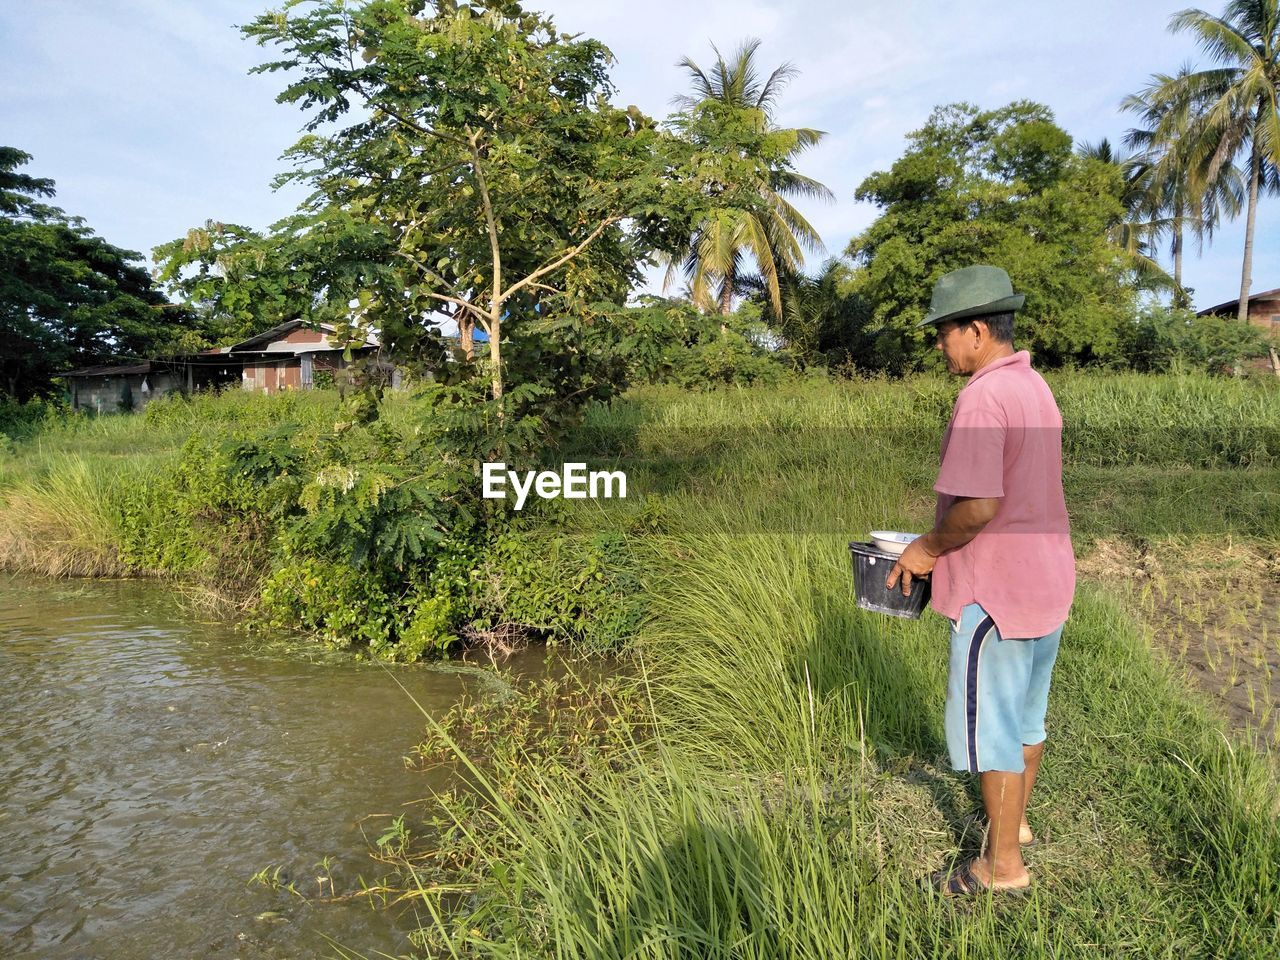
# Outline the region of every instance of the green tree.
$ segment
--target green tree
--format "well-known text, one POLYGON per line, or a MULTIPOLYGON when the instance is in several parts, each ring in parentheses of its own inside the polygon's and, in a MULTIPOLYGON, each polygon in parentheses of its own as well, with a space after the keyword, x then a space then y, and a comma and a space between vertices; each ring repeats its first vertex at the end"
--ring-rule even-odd
POLYGON ((857 198, 877 205, 882 211, 874 223, 851 241, 847 251, 857 267, 851 287, 868 303, 876 347, 865 363, 897 372, 934 364, 936 358, 926 335, 913 327, 927 312, 933 283, 947 271, 978 263, 1001 265, 1028 300, 1018 319, 1018 338, 1044 363, 1087 362, 1112 356, 1116 349, 1116 328, 1133 313, 1136 295, 1132 258, 1109 237, 1109 227, 1124 215, 1121 197, 1124 186, 1118 167, 1072 153, 1071 137, 1054 122, 1052 112, 1042 105, 1021 101, 988 112, 964 103, 937 108, 923 127, 910 135, 908 150, 889 170, 872 174, 858 187, 857 198))
POLYGON ((833 196, 826 186, 795 171, 794 158, 820 142, 825 132, 807 128, 778 128, 773 121, 773 110, 782 88, 798 71, 785 63, 763 78, 754 59, 761 41, 752 39, 744 43, 729 62, 715 48, 716 62, 709 74, 688 56, 678 63, 690 73, 694 96, 677 96, 673 102, 684 109, 675 122, 678 130, 700 149, 705 162, 719 164, 706 178, 711 201, 709 214, 697 226, 683 251, 668 258, 667 283, 682 270, 697 305, 728 315, 733 307, 733 298, 746 274, 748 257, 753 260, 776 312, 782 312, 779 274, 801 272, 805 252, 822 250, 819 234, 790 201, 802 197, 830 200, 833 196), (744 185, 753 195, 750 205, 741 205, 744 185))
POLYGON ((853 269, 847 261, 831 258, 814 274, 782 274, 779 279, 782 305, 781 315, 775 312, 770 298, 759 278, 750 278, 743 291, 759 304, 764 318, 794 362, 803 367, 815 364, 852 368, 861 367, 874 348, 874 340, 868 328, 869 312, 864 299, 852 290, 853 269))
POLYGON ((1177 163, 1197 185, 1212 184, 1225 166, 1244 156, 1246 223, 1238 317, 1247 320, 1257 206, 1260 194, 1280 194, 1280 4, 1275 0, 1230 0, 1220 18, 1199 9, 1187 9, 1172 16, 1169 28, 1175 32, 1189 32, 1216 65, 1207 69, 1182 72, 1147 89, 1145 96, 1162 115, 1154 134, 1163 142, 1177 143, 1177 163))
POLYGON ((290 319, 309 318, 317 304, 325 302, 313 294, 305 268, 300 272, 298 258, 289 248, 288 239, 277 234, 265 235, 246 226, 209 221, 203 227, 190 229, 186 236, 154 248, 153 257, 158 265, 157 279, 200 315, 211 340, 218 345, 238 342, 290 319))
POLYGON ((1154 256, 1154 247, 1167 235, 1173 267, 1174 307, 1190 307, 1190 296, 1182 281, 1185 235, 1189 228, 1201 249, 1205 240, 1211 238, 1224 217, 1235 217, 1241 205, 1242 181, 1237 168, 1231 163, 1219 164, 1212 181, 1188 169, 1179 149, 1180 141, 1175 131, 1183 129, 1194 106, 1191 102, 1169 103, 1157 94, 1167 84, 1181 82, 1191 71, 1185 66, 1176 78, 1157 74, 1143 91, 1125 98, 1121 108, 1138 115, 1143 124, 1126 132, 1125 143, 1136 152, 1120 161, 1126 175, 1125 203, 1132 229, 1144 237, 1145 245, 1154 256), (1178 117, 1170 115, 1176 109, 1178 117))
MULTIPOLYGON (((246 35, 283 52, 257 71, 288 71, 289 81, 278 99, 308 109, 307 133, 289 153, 296 169, 285 176, 313 189, 303 214, 317 221, 346 226, 328 239, 340 251, 355 232, 359 263, 382 266, 360 297, 359 314, 408 342, 427 333, 432 323, 428 307, 453 311, 464 331, 474 322, 489 336, 487 362, 491 397, 502 398, 508 350, 528 343, 517 328, 541 325, 566 312, 587 313, 591 302, 622 302, 649 250, 662 243, 671 223, 691 220, 699 195, 692 160, 673 151, 679 145, 633 107, 623 110, 610 105, 609 51, 597 41, 561 34, 550 19, 505 0, 465 3, 412 0, 318 0, 262 15, 245 28, 246 35)), ((514 358, 528 371, 532 358, 514 358)))
MULTIPOLYGON (((1076 151, 1083 157, 1115 166, 1121 175, 1123 184, 1120 196, 1122 212, 1110 225, 1110 234, 1115 243, 1129 255, 1137 282, 1151 289, 1173 288, 1175 299, 1183 294, 1179 282, 1168 275, 1158 261, 1158 247, 1164 225, 1162 199, 1154 196, 1152 185, 1152 167, 1143 153, 1125 155, 1116 150, 1107 138, 1095 143, 1081 143, 1076 151)), ((1180 248, 1175 260, 1176 269, 1180 269, 1180 248)))
POLYGON ((159 352, 182 350, 202 343, 187 314, 172 307, 155 288, 137 253, 116 247, 95 234, 84 222, 41 200, 54 196, 54 181, 18 172, 32 157, 14 147, 0 147, 0 392, 22 399, 50 392, 54 376, 76 367, 120 360, 134 360, 159 352))

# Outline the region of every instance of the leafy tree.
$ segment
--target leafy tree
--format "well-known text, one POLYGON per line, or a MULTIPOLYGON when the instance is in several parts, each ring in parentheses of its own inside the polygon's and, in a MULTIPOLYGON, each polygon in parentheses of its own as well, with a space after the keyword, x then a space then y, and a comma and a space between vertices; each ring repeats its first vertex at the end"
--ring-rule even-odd
POLYGON ((727 316, 702 312, 689 301, 645 296, 638 305, 621 310, 614 319, 615 355, 619 363, 618 380, 628 383, 673 383, 689 389, 701 389, 728 384, 776 383, 786 375, 788 357, 768 347, 768 327, 761 321, 759 306, 748 302, 727 316))
POLYGON ((238 342, 288 320, 309 317, 319 301, 308 284, 305 270, 297 273, 297 256, 291 256, 285 239, 277 235, 266 235, 244 226, 208 221, 204 227, 190 229, 186 236, 155 248, 152 254, 158 265, 157 279, 200 314, 214 343, 224 344, 238 342))
POLYGON ((278 99, 308 109, 307 133, 290 152, 296 170, 284 176, 312 187, 313 195, 300 214, 338 227, 329 249, 354 247, 370 281, 360 295, 360 314, 405 344, 430 333, 430 308, 452 310, 464 332, 477 324, 487 335, 490 396, 502 398, 508 350, 520 348, 519 330, 600 301, 620 302, 638 275, 638 265, 674 225, 691 219, 701 201, 695 162, 634 107, 623 110, 610 106, 609 51, 597 41, 560 34, 550 19, 503 0, 467 3, 412 0, 319 0, 295 3, 244 27, 246 35, 283 52, 257 71, 288 71, 290 80, 278 99))
POLYGON ((861 366, 874 349, 874 339, 868 328, 869 312, 863 298, 852 291, 852 268, 847 262, 834 258, 826 261, 815 275, 785 274, 779 277, 782 305, 781 315, 776 313, 765 288, 758 278, 753 278, 744 288, 761 308, 764 318, 797 365, 825 364, 834 367, 855 368, 861 366))
POLYGON ((76 367, 119 360, 130 360, 198 345, 202 341, 186 315, 170 306, 154 286, 137 253, 112 246, 78 219, 42 201, 54 195, 54 181, 18 172, 32 157, 13 147, 0 148, 0 392, 23 399, 50 392, 54 376, 76 367))
POLYGON ((1073 154, 1070 135, 1057 126, 1047 106, 1021 101, 988 112, 964 103, 937 108, 922 128, 911 134, 907 151, 889 170, 872 174, 858 187, 857 198, 880 206, 881 214, 846 250, 857 266, 851 288, 868 302, 876 346, 866 365, 897 371, 932 365, 937 361, 927 335, 913 327, 927 312, 933 283, 948 271, 980 262, 1002 266, 1027 300, 1018 320, 1019 343, 1035 351, 1041 363, 1087 362, 1114 354, 1118 323, 1132 315, 1135 298, 1131 259, 1108 235, 1109 227, 1123 216, 1121 174, 1116 166, 1073 154))
MULTIPOLYGON (((1108 139, 1104 138, 1097 143, 1082 143, 1076 150, 1081 156, 1107 164, 1113 164, 1121 175, 1123 185, 1120 196, 1122 214, 1109 225, 1110 238, 1130 257, 1136 283, 1148 289, 1157 290, 1172 288, 1175 300, 1184 295, 1180 283, 1169 276, 1158 261, 1158 246, 1162 231, 1167 225, 1163 219, 1164 209, 1152 186, 1153 167, 1144 153, 1125 155, 1114 149, 1108 139)), ((1176 243, 1175 265, 1180 270, 1180 249, 1176 243)))
POLYGON ((1246 224, 1238 316, 1241 321, 1247 320, 1256 211, 1261 193, 1280 194, 1280 4, 1274 0, 1230 0, 1220 18, 1199 9, 1184 10, 1171 17, 1170 30, 1190 33, 1216 66, 1196 71, 1183 71, 1148 88, 1144 95, 1162 115, 1154 134, 1164 142, 1177 143, 1176 163, 1200 190, 1216 180, 1224 168, 1243 155, 1245 159, 1246 224))
POLYGON ((682 252, 668 257, 668 285, 678 269, 687 277, 695 303, 727 315, 732 310, 735 291, 743 284, 748 257, 753 260, 776 312, 782 312, 779 274, 800 272, 805 252, 823 249, 817 231, 790 202, 797 197, 833 198, 827 187, 793 169, 796 156, 821 142, 824 132, 808 128, 778 128, 773 122, 773 108, 784 84, 798 72, 786 63, 763 79, 754 60, 760 40, 748 40, 728 62, 714 46, 717 61, 709 74, 688 56, 679 62, 691 76, 694 96, 677 96, 674 102, 685 110, 676 120, 677 129, 701 149, 703 159, 720 167, 707 173, 712 202, 708 216, 699 223, 682 252), (741 193, 729 185, 748 186, 755 195, 750 206, 741 206, 741 193))

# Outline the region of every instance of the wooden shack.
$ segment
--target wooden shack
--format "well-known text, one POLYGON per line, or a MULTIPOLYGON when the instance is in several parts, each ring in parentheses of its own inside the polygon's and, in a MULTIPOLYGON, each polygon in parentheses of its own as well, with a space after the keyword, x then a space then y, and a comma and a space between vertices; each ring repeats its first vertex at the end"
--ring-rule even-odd
MULTIPOLYGON (((1249 322, 1268 331, 1280 331, 1280 288, 1249 295, 1248 301, 1249 322)), ((1199 311, 1197 316, 1218 316, 1235 318, 1239 311, 1239 298, 1199 311)))
POLYGON ((142 410, 152 401, 174 391, 189 393, 199 389, 214 388, 236 382, 240 372, 238 364, 225 362, 215 356, 194 355, 159 358, 126 365, 96 365, 62 374, 72 408, 101 414, 142 410))
MULTIPOLYGON (((317 385, 330 385, 349 367, 344 348, 334 342, 335 327, 323 324, 308 327, 302 320, 292 320, 219 351, 227 359, 240 364, 243 389, 269 393, 290 389, 310 389, 317 385)), ((350 352, 353 359, 373 353, 379 348, 377 340, 369 336, 362 346, 354 346, 350 352)))

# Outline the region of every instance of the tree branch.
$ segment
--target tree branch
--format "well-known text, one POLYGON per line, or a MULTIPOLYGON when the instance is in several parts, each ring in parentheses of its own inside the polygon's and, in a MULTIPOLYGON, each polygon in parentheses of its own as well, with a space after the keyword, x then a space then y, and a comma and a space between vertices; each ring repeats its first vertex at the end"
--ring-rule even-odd
POLYGON ((521 288, 532 284, 536 279, 557 269, 577 256, 591 243, 600 236, 608 226, 621 220, 621 216, 612 216, 605 219, 578 245, 553 262, 538 269, 508 289, 502 298, 503 302, 521 288))
MULTIPOLYGON (((425 291, 428 296, 441 301, 453 304, 463 309, 476 314, 483 315, 479 309, 469 302, 461 298, 438 293, 431 291, 425 291)), ((451 287, 446 280, 408 254, 398 250, 397 254, 407 260, 426 276, 447 288, 451 287)))

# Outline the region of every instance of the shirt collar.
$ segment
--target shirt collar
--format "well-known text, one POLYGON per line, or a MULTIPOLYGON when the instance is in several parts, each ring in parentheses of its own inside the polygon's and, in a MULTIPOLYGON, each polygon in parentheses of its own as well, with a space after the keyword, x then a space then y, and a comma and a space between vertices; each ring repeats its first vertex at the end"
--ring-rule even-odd
POLYGON ((969 385, 988 373, 1002 367, 1015 366, 1030 367, 1030 354, 1028 350, 1023 350, 991 362, 970 376, 969 385))

